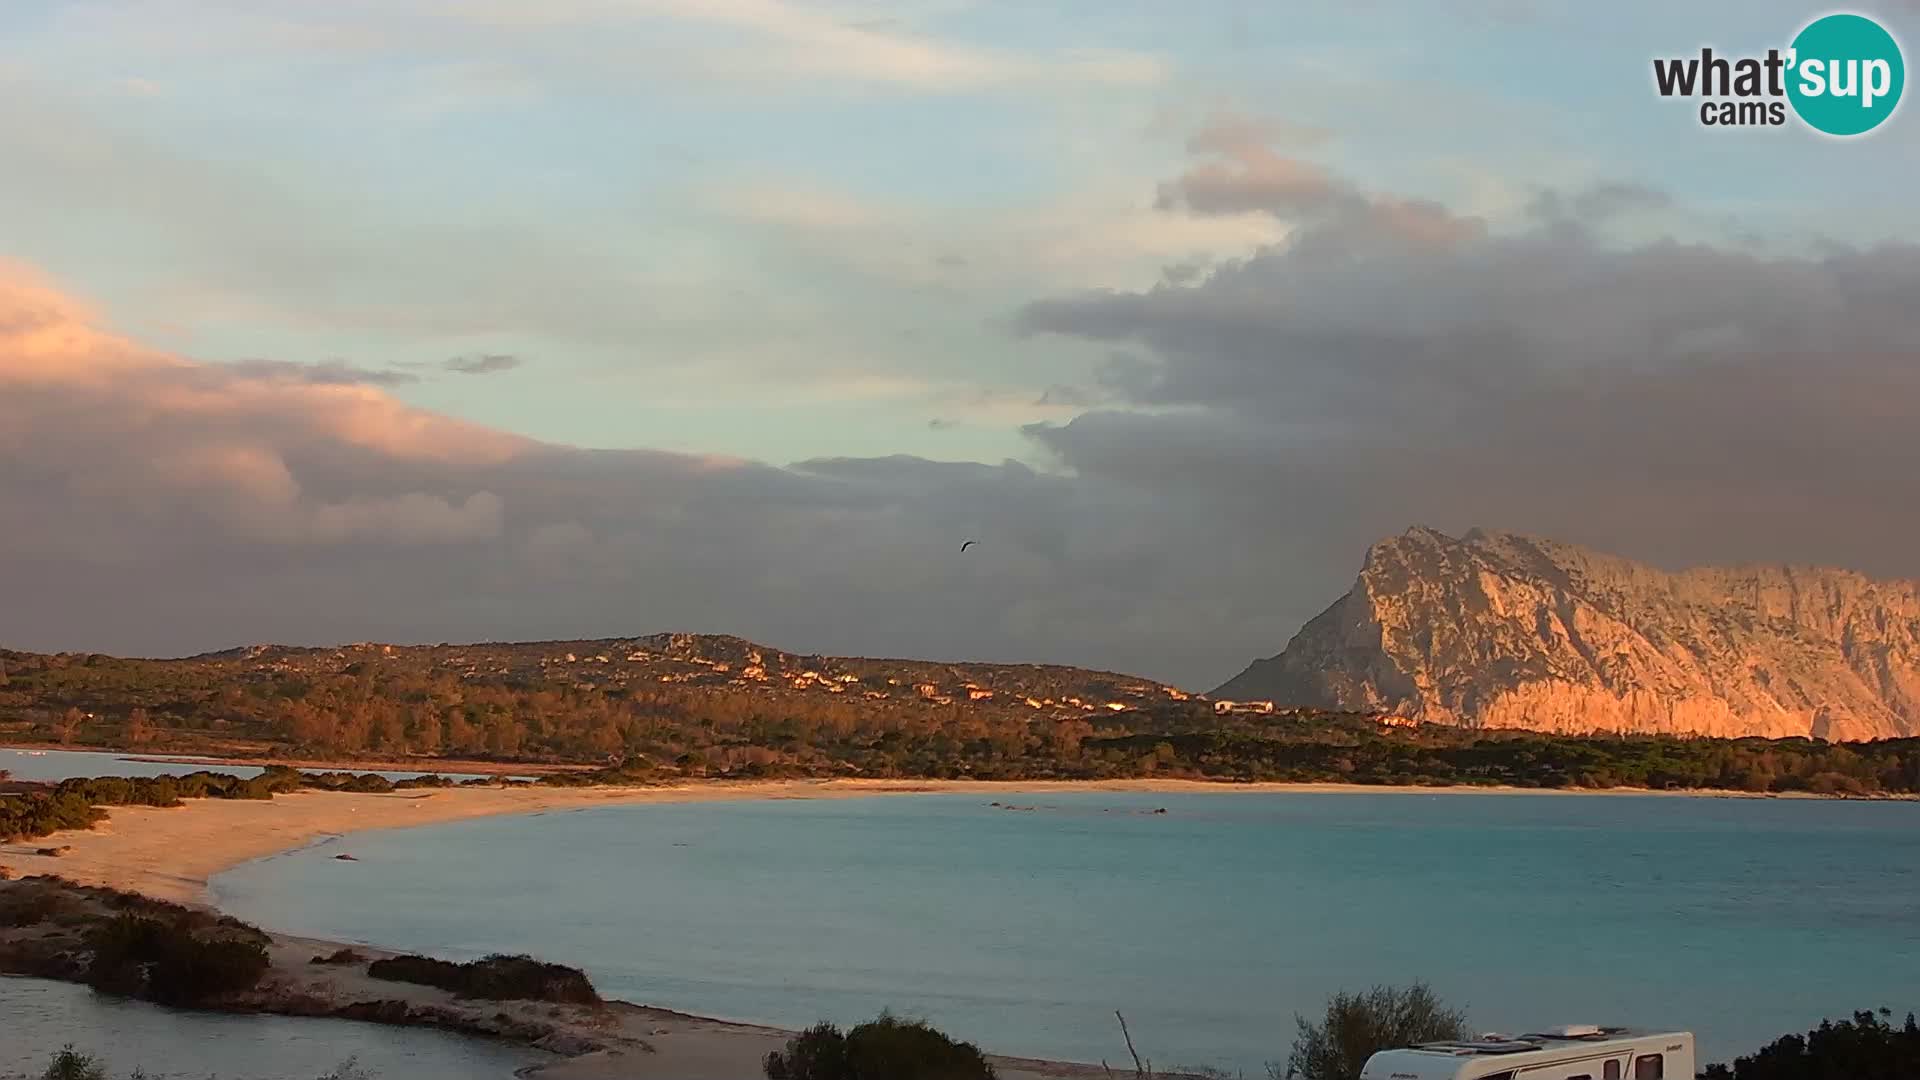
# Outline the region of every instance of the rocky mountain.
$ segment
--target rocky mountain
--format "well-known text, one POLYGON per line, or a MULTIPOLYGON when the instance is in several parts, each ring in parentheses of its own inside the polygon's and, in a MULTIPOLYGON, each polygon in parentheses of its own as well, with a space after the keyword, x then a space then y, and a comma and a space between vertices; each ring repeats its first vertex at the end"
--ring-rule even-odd
POLYGON ((1351 590, 1301 629, 1278 656, 1257 661, 1214 695, 1324 708, 1379 709, 1426 721, 1568 733, 1593 731, 1861 739, 1920 734, 1920 582, 1872 580, 1845 570, 1784 566, 1698 568, 1675 573, 1551 540, 1476 529, 1457 539, 1423 527, 1373 545, 1351 590))

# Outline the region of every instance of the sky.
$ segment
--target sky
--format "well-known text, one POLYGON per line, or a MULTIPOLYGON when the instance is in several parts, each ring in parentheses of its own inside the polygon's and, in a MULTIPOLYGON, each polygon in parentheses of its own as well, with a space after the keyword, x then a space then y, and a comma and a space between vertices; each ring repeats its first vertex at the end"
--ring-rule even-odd
MULTIPOLYGON (((1791 560, 1920 578, 1920 200, 1920 131, 1909 104, 1869 137, 1833 140, 1800 127, 1712 130, 1652 89, 1652 58, 1782 47, 1820 9, 1775 2, 1573 5, 1517 0, 1305 4, 943 0, 10 0, 0 16, 0 645, 171 656, 253 642, 428 641, 727 631, 797 651, 1079 663, 1208 688, 1267 654, 1348 587, 1369 543, 1414 525, 1530 531, 1666 565, 1791 560)), ((1920 3, 1853 7, 1920 42, 1920 3)))

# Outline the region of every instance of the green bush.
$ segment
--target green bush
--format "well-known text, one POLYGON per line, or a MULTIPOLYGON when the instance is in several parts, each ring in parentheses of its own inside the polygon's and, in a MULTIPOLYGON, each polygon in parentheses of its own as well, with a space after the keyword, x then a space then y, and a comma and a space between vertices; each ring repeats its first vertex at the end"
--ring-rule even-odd
MULTIPOLYGON (((77 1052, 71 1043, 54 1055, 46 1070, 40 1075, 39 1080, 109 1080, 104 1067, 95 1056, 77 1052)), ((354 1058, 350 1057, 315 1080, 373 1080, 372 1075, 358 1065, 354 1058)), ((155 1080, 141 1069, 136 1068, 126 1080, 155 1080)))
POLYGON ((996 1074, 976 1045, 954 1040, 920 1021, 904 1021, 883 1012, 880 1017, 843 1034, 835 1025, 823 1022, 791 1039, 783 1050, 770 1053, 763 1064, 767 1080, 995 1080, 996 1074))
POLYGON ((301 785, 333 791, 385 794, 393 791, 397 785, 392 781, 376 773, 323 772, 304 774, 300 779, 301 785))
POLYGON ((530 1000, 559 1003, 594 1004, 601 1000, 587 976, 580 970, 519 955, 494 954, 477 961, 457 963, 411 954, 374 961, 368 968, 369 977, 436 987, 463 997, 493 1000, 530 1000))
POLYGON ((98 926, 87 938, 91 957, 85 981, 97 990, 177 1005, 191 1005, 253 988, 271 964, 264 946, 256 941, 224 936, 203 936, 186 927, 138 915, 122 914, 98 926))
POLYGON ((1892 1014, 1883 1009, 1878 1013, 1859 1011, 1849 1020, 1825 1021, 1804 1036, 1788 1034, 1751 1056, 1738 1058, 1731 1067, 1721 1063, 1709 1066, 1702 1075, 1707 1080, 1912 1080, 1920 1075, 1920 1027, 1911 1013, 1902 1027, 1896 1028, 1886 1019, 1892 1014))
POLYGON ((393 789, 440 789, 453 787, 454 783, 451 779, 437 774, 426 774, 419 776, 404 778, 392 783, 393 789))
POLYGON ((1404 988, 1377 986, 1363 993, 1340 992, 1328 1001, 1322 1021, 1316 1025, 1303 1016, 1296 1017, 1299 1032, 1286 1065, 1269 1064, 1272 1080, 1358 1080, 1366 1062, 1375 1052, 1427 1042, 1465 1038, 1465 1015, 1444 1005, 1424 982, 1404 988))
POLYGON ((106 1080, 105 1070, 94 1057, 76 1052, 72 1044, 67 1044, 62 1050, 56 1053, 41 1076, 41 1080, 106 1080))

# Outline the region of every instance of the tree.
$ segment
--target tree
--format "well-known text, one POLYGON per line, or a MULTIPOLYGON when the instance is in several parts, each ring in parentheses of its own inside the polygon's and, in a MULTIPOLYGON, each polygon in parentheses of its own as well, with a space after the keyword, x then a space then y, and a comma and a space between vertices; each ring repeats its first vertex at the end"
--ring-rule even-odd
POLYGON ((434 754, 440 751, 443 738, 443 726, 439 712, 430 702, 420 706, 414 711, 412 743, 416 749, 423 753, 434 754))
POLYGON ((125 732, 128 743, 132 745, 143 745, 153 738, 153 727, 147 711, 144 707, 136 706, 129 712, 125 732))
POLYGON ((84 714, 76 707, 70 706, 61 715, 55 726, 56 734, 63 745, 71 745, 84 718, 84 714))
POLYGON ((996 1080, 996 1074, 976 1045, 954 1040, 920 1021, 903 1021, 883 1012, 878 1019, 855 1027, 844 1035, 834 1024, 822 1022, 789 1041, 783 1050, 770 1053, 763 1064, 767 1080, 996 1080))
POLYGON ((1276 1063, 1268 1065, 1272 1080, 1358 1080, 1368 1058, 1378 1051, 1426 1042, 1465 1038, 1465 1014, 1445 1006, 1424 982, 1404 988, 1376 986, 1363 993, 1340 992, 1328 1001, 1322 1021, 1316 1025, 1303 1016, 1296 1016, 1299 1031, 1284 1069, 1276 1063))
POLYGON ((1706 1080, 1907 1080, 1920 1074, 1920 1027, 1910 1013, 1903 1027, 1895 1028, 1886 1018, 1891 1014, 1883 1008, 1878 1015, 1864 1011, 1855 1013, 1851 1020, 1825 1021, 1805 1036, 1789 1034, 1749 1056, 1738 1058, 1732 1066, 1713 1064, 1702 1073, 1706 1080))

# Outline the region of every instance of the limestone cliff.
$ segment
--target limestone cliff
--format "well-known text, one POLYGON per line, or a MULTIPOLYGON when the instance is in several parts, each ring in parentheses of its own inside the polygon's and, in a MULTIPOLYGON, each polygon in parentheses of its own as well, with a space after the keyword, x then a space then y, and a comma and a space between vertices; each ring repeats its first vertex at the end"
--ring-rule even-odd
POLYGON ((1785 566, 1702 568, 1674 573, 1550 540, 1475 529, 1458 539, 1421 527, 1372 546, 1354 588, 1300 630, 1277 657, 1257 661, 1214 695, 1329 708, 1379 709, 1430 721, 1559 732, 1618 731, 1859 739, 1920 734, 1920 582, 1872 580, 1849 571, 1785 566))

